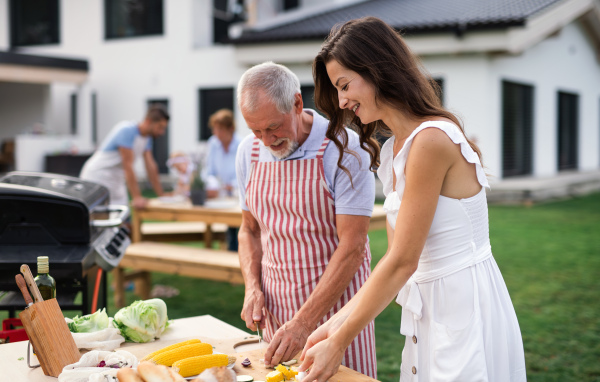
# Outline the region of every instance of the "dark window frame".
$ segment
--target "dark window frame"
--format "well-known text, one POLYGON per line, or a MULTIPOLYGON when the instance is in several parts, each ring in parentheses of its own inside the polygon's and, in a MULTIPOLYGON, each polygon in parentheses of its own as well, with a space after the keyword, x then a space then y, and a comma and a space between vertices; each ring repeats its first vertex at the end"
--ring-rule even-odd
POLYGON ((579 149, 580 95, 574 92, 558 90, 557 95, 557 167, 558 171, 575 170, 579 167, 579 149), (573 115, 564 115, 563 112, 571 112, 573 115), (569 127, 564 125, 569 123, 569 127), (571 105, 565 103, 571 102, 571 105))
POLYGON ((198 89, 198 111, 199 115, 198 124, 198 133, 197 140, 203 142, 208 140, 212 134, 211 130, 208 124, 209 117, 215 112, 220 109, 225 108, 231 109, 235 116, 235 91, 234 87, 207 87, 198 89), (231 102, 226 104, 223 102, 217 102, 221 105, 214 107, 209 107, 209 104, 204 100, 207 99, 216 100, 218 97, 220 100, 228 98, 225 94, 225 92, 231 92, 231 102), (221 95, 214 94, 211 96, 208 92, 221 92, 221 95))
POLYGON ((501 87, 501 107, 502 145, 501 149, 502 157, 502 177, 524 176, 533 174, 534 156, 535 112, 535 88, 533 84, 530 84, 508 80, 502 80, 501 87), (519 98, 516 102, 514 98, 519 98))
MULTIPOLYGON (((132 34, 119 34, 114 31, 112 27, 113 21, 111 18, 113 13, 112 7, 115 6, 115 2, 120 0, 104 0, 104 36, 105 40, 119 40, 133 38, 148 37, 163 36, 165 33, 165 4, 164 0, 151 0, 156 2, 155 6, 160 9, 160 16, 153 20, 148 15, 144 21, 150 25, 152 20, 158 23, 152 27, 157 27, 157 30, 152 30, 148 32, 135 32, 132 34)), ((150 0, 145 0, 146 4, 150 0)), ((147 24, 145 28, 149 28, 147 24)))
MULTIPOLYGON (((56 45, 60 44, 61 36, 60 32, 61 28, 60 17, 60 0, 44 0, 44 2, 48 8, 54 8, 51 12, 49 23, 54 25, 50 33, 51 37, 51 41, 45 42, 19 42, 23 27, 23 26, 19 24, 21 14, 23 11, 22 7, 26 0, 11 0, 8 2, 9 24, 10 24, 9 31, 10 35, 9 39, 11 48, 30 46, 47 45, 56 45)), ((48 32, 43 35, 48 36, 48 32)))
POLYGON ((77 122, 78 114, 78 94, 73 92, 70 96, 70 133, 71 135, 75 135, 77 134, 78 126, 78 120, 77 122))

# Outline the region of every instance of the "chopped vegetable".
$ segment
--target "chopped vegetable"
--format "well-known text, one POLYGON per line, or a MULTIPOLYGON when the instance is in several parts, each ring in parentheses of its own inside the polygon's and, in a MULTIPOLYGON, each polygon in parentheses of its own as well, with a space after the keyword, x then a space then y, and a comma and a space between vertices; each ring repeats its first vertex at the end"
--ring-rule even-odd
POLYGON ((245 367, 249 367, 251 364, 251 360, 250 362, 249 358, 245 358, 241 363, 242 366, 245 367))
POLYGON ((113 323, 120 331, 125 340, 129 342, 148 342, 160 337, 162 333, 168 325, 167 308, 165 302, 160 299, 156 298, 143 301, 140 300, 136 301, 129 306, 121 309, 115 314, 113 323))
POLYGON ((238 375, 237 378, 237 382, 253 382, 254 380, 255 379, 251 376, 247 375, 238 375))
POLYGON ((82 316, 81 317, 77 316, 70 322, 67 324, 71 332, 76 333, 85 333, 94 332, 108 328, 109 322, 109 318, 104 307, 102 310, 98 310, 94 313, 82 316))
POLYGON ((266 380, 266 382, 279 382, 284 380, 284 376, 280 371, 276 370, 267 374, 265 378, 266 380))
POLYGON ((282 365, 289 366, 293 365, 297 363, 297 360, 295 359, 291 359, 291 360, 284 362, 281 363, 282 365))

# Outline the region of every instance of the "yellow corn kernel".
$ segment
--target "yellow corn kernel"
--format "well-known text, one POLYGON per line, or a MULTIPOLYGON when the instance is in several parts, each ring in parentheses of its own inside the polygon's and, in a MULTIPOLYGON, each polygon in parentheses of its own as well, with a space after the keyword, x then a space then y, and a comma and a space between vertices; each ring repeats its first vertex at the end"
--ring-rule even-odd
POLYGON ((217 367, 226 366, 230 363, 235 363, 235 357, 224 354, 212 354, 208 355, 196 356, 180 360, 173 363, 172 366, 174 370, 184 377, 188 377, 202 373, 205 370, 212 367, 217 367))
POLYGON ((213 353, 213 349, 211 344, 205 343, 196 343, 194 344, 186 345, 161 353, 149 360, 155 363, 167 366, 171 366, 175 362, 186 358, 200 356, 209 355, 213 353))
POLYGON ((280 364, 275 367, 275 370, 281 372, 284 377, 284 379, 290 379, 292 378, 288 376, 289 372, 287 368, 284 365, 280 364))
POLYGON ((147 355, 140 360, 140 362, 149 360, 155 356, 161 353, 172 350, 179 347, 196 343, 200 343, 202 342, 198 339, 192 339, 185 341, 181 342, 162 348, 147 355))
POLYGON ((278 370, 276 370, 267 374, 265 378, 265 382, 279 382, 284 380, 284 376, 282 372, 278 370))

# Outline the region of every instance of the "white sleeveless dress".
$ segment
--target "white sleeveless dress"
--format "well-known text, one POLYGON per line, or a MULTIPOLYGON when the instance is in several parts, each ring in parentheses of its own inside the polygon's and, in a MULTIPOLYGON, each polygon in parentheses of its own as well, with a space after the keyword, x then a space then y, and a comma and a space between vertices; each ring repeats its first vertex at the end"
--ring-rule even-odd
POLYGON ((402 355, 400 381, 429 381, 433 382, 468 381, 480 381, 501 382, 526 380, 525 360, 521 335, 516 315, 504 281, 491 252, 485 187, 489 186, 478 156, 471 148, 459 128, 450 122, 430 121, 422 124, 409 136, 397 156, 393 158, 394 136, 384 144, 381 151, 381 164, 378 171, 386 198, 384 206, 391 228, 395 227, 405 185, 405 165, 413 139, 423 129, 433 127, 444 131, 460 149, 467 161, 475 164, 478 180, 483 189, 476 195, 465 199, 456 199, 440 196, 432 224, 416 271, 399 293, 396 302, 402 306, 401 333, 407 337, 402 355), (396 174, 396 192, 392 188, 393 170, 396 174))

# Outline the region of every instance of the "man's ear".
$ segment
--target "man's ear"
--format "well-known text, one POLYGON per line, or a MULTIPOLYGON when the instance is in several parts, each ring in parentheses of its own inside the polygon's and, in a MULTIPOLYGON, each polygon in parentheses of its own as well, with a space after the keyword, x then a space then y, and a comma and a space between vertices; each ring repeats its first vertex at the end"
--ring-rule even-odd
POLYGON ((297 114, 301 114, 303 111, 303 102, 301 93, 296 93, 294 97, 295 98, 294 103, 294 110, 297 114))

